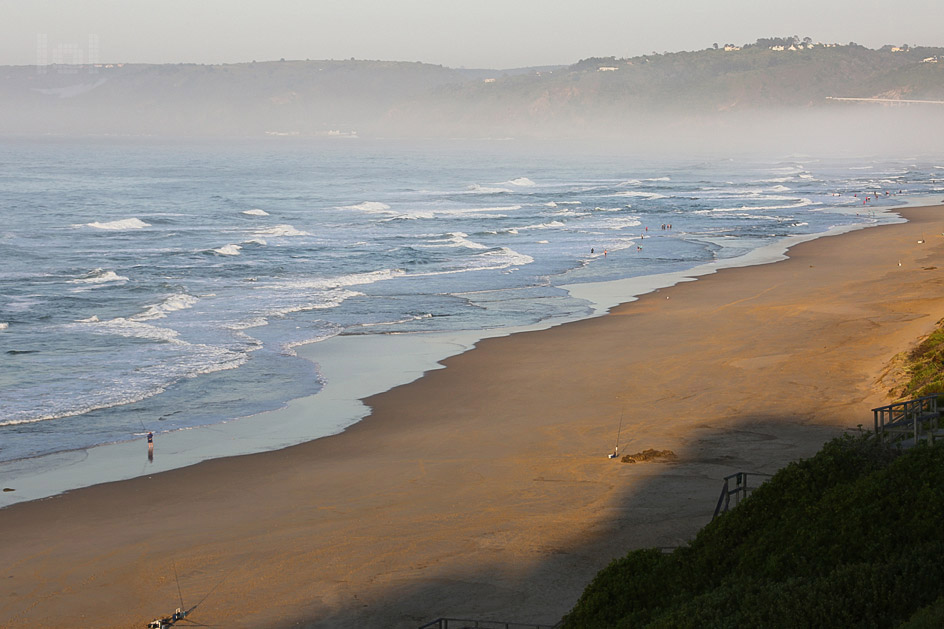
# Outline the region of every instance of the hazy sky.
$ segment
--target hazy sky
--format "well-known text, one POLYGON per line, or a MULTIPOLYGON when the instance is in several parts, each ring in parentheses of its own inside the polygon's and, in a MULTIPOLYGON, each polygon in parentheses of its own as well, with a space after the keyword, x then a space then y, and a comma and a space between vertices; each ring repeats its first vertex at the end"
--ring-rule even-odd
POLYGON ((451 66, 500 68, 571 63, 590 56, 632 56, 654 52, 703 49, 715 43, 743 44, 761 37, 799 35, 826 42, 855 42, 874 48, 885 44, 944 45, 944 0, 583 0, 177 0, 0 0, 0 65, 25 65, 58 60, 84 62, 92 55, 105 62, 183 62, 216 63, 280 59, 374 59, 420 61, 451 66))

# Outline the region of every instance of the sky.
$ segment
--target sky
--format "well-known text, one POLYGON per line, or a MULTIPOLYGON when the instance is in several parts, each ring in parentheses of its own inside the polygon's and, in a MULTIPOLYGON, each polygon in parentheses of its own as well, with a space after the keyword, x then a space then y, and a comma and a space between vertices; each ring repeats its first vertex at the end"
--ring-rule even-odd
POLYGON ((374 59, 424 62, 454 67, 503 69, 530 66, 570 64, 591 56, 631 57, 644 54, 704 49, 716 43, 745 44, 762 37, 797 35, 824 42, 847 43, 852 41, 875 49, 886 44, 944 46, 944 0, 582 0, 166 0, 0 0, 0 65, 29 65, 55 62, 224 63, 286 59, 374 59))

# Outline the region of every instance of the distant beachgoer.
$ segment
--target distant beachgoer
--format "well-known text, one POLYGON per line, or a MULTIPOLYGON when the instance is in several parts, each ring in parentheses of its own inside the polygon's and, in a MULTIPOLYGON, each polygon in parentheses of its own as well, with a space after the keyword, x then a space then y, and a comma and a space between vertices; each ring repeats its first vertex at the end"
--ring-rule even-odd
POLYGON ((591 254, 594 254, 595 252, 593 246, 591 249, 591 254))
POLYGON ((147 440, 149 448, 153 448, 153 434, 152 432, 148 432, 147 436, 147 440))
POLYGON ((603 251, 605 258, 607 255, 607 251, 608 250, 604 249, 604 253, 603 251))

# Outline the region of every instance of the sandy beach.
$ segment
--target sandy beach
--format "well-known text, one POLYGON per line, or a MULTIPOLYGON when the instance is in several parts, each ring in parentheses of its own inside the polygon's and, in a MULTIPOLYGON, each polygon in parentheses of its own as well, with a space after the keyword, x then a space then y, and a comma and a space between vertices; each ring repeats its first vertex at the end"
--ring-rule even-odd
POLYGON ((0 627, 138 627, 179 607, 177 582, 186 607, 203 601, 191 616, 196 622, 237 627, 415 627, 441 616, 552 624, 568 611, 596 571, 634 547, 682 545, 710 520, 724 475, 739 471, 772 473, 793 459, 812 455, 829 438, 872 421, 869 409, 885 402, 890 380, 885 372, 894 355, 907 349, 944 317, 944 236, 944 206, 902 210, 909 222, 866 229, 796 245, 781 263, 730 269, 648 294, 601 317, 485 341, 416 381, 368 399, 372 414, 341 434, 274 452, 219 459, 147 477, 95 486, 0 509, 0 627), (621 452, 671 448, 678 460, 632 465, 608 459, 622 415, 621 452))

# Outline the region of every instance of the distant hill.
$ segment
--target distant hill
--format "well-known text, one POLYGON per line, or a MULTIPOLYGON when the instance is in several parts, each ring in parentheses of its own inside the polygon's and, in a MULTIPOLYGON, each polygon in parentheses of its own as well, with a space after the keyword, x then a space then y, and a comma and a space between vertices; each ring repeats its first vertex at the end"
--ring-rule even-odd
POLYGON ((283 61, 218 65, 179 64, 169 65, 109 64, 94 66, 0 67, 0 135, 67 134, 230 136, 358 134, 362 136, 480 136, 579 135, 632 129, 649 116, 685 118, 771 110, 831 110, 862 105, 827 100, 828 96, 843 97, 944 100, 944 48, 869 49, 855 44, 825 46, 790 38, 771 38, 748 45, 620 59, 609 57, 585 59, 571 66, 496 70, 465 70, 420 63, 373 61, 283 61))

